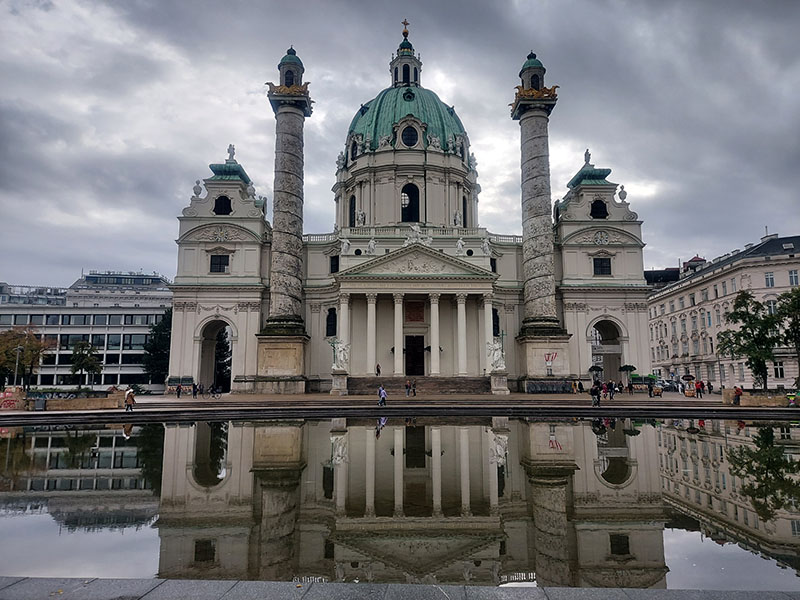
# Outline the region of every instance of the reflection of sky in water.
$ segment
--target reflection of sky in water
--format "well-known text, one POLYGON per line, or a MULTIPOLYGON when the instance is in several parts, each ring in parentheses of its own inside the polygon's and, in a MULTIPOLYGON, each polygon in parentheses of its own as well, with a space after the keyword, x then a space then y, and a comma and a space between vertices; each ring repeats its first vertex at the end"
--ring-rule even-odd
POLYGON ((0 575, 51 577, 95 577, 146 578, 155 577, 158 570, 159 544, 158 529, 149 526, 121 529, 98 529, 91 531, 80 530, 69 532, 47 514, 0 516, 0 575))
POLYGON ((729 542, 723 546, 708 538, 701 539, 701 533, 675 529, 664 529, 665 561, 670 570, 667 576, 667 586, 671 589, 763 590, 790 591, 800 590, 800 579, 792 569, 778 569, 776 561, 764 558, 729 542))

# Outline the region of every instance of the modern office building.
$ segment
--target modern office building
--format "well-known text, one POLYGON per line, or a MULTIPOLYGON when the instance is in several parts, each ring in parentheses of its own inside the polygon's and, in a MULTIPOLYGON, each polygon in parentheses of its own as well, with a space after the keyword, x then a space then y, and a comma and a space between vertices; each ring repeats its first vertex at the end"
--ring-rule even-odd
POLYGON ((152 391, 163 391, 164 381, 152 382, 142 367, 143 347, 148 338, 151 324, 158 323, 172 302, 172 294, 168 288, 170 282, 161 275, 136 272, 103 272, 89 271, 68 288, 0 285, 0 331, 16 326, 31 326, 53 349, 44 356, 30 385, 44 387, 74 387, 81 376, 70 373, 72 350, 77 342, 90 342, 97 350, 103 366, 102 374, 94 376, 86 375, 83 384, 100 390, 115 385, 138 384, 152 391))
MULTIPOLYGON (((699 379, 730 387, 736 384, 749 388, 753 387, 753 378, 742 357, 721 356, 716 351, 717 335, 731 327, 725 322, 725 314, 730 311, 738 291, 748 290, 771 311, 776 310, 778 295, 800 285, 800 236, 781 237, 773 234, 764 236, 758 244, 751 244, 709 261, 696 256, 683 264, 679 280, 654 291, 649 297, 650 349, 653 372, 661 377, 678 379, 687 373, 699 379)), ((775 361, 768 365, 769 387, 792 387, 799 372, 795 351, 787 347, 777 347, 775 351, 775 361)))

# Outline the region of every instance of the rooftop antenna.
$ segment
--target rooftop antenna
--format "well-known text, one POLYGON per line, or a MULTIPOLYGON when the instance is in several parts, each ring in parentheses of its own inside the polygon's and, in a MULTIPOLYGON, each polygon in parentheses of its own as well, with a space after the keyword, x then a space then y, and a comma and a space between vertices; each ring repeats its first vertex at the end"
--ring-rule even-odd
POLYGON ((765 227, 765 235, 768 236, 769 234, 768 230, 768 226, 766 224, 765 227))

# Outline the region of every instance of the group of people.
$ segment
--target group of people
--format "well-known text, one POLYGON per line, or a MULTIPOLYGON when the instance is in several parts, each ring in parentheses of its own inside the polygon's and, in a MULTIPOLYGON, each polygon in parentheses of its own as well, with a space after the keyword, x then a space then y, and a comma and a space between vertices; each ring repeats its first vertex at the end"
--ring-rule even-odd
MULTIPOLYGON (((589 392, 592 398, 592 406, 600 406, 601 396, 603 400, 609 399, 613 400, 616 393, 622 393, 625 389, 624 385, 620 382, 616 382, 612 380, 605 382, 599 380, 595 380, 589 392)), ((633 395, 633 386, 630 382, 627 389, 629 393, 633 395)))

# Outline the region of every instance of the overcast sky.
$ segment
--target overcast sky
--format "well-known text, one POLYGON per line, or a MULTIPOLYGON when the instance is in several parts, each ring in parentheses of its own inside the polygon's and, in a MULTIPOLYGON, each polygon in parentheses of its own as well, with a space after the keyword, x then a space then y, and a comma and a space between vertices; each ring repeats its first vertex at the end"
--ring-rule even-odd
POLYGON ((595 166, 612 168, 611 181, 625 185, 631 206, 644 222, 645 268, 671 267, 697 253, 710 259, 773 232, 800 234, 800 202, 795 175, 800 165, 800 67, 797 36, 800 2, 534 0, 491 1, 212 1, 126 0, 121 2, 0 0, 0 282, 68 285, 85 269, 155 270, 173 278, 176 264, 177 216, 188 203, 194 181, 211 176, 207 164, 224 160, 229 142, 260 193, 272 198, 274 117, 265 96, 265 81, 277 81, 277 63, 292 43, 305 65, 315 112, 306 122, 305 231, 331 231, 336 160, 355 109, 389 85, 388 61, 400 42, 403 18, 410 20, 410 39, 423 59, 422 83, 459 112, 478 160, 480 224, 497 233, 521 233, 519 198, 519 131, 508 110, 525 56, 532 49, 547 67, 546 85, 559 84, 559 101, 549 121, 553 199, 563 197, 568 179, 581 167, 587 146, 595 166))

